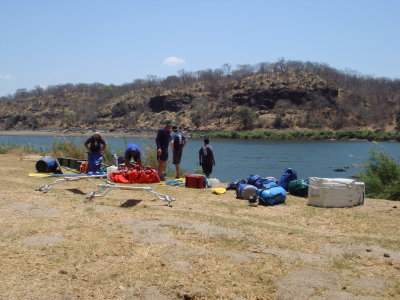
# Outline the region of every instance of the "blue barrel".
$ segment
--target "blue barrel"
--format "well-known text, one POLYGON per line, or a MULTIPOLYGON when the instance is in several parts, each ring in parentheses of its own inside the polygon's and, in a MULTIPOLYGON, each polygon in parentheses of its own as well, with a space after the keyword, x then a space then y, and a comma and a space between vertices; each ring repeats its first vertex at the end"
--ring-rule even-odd
POLYGON ((43 173, 54 172, 57 168, 57 164, 55 159, 51 158, 42 158, 42 159, 36 162, 36 170, 41 173, 43 173))

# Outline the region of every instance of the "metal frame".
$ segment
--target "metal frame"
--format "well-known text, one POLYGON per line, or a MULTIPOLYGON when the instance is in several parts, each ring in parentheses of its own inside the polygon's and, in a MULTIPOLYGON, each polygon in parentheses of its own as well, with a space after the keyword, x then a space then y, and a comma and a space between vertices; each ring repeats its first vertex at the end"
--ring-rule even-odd
POLYGON ((131 190, 143 190, 153 194, 160 200, 163 200, 168 202, 168 206, 172 206, 171 202, 177 200, 165 194, 159 193, 155 191, 150 187, 137 187, 123 186, 111 184, 105 183, 107 184, 97 184, 93 182, 91 183, 95 184, 98 188, 98 189, 88 193, 86 196, 85 202, 87 202, 91 200, 96 197, 101 197, 107 194, 114 189, 131 190))
POLYGON ((83 179, 88 179, 97 178, 102 179, 107 176, 103 175, 99 175, 83 176, 79 176, 69 177, 66 175, 65 177, 61 178, 58 179, 51 183, 45 185, 41 187, 34 189, 37 191, 43 191, 41 192, 46 193, 56 184, 58 184, 69 181, 75 181, 83 179))
POLYGON ((85 179, 87 179, 99 188, 95 190, 86 194, 84 202, 92 201, 95 197, 101 197, 107 194, 114 189, 131 190, 143 190, 153 194, 160 200, 168 201, 168 206, 172 207, 172 201, 175 201, 176 199, 165 194, 159 193, 155 191, 150 187, 135 187, 116 185, 112 182, 107 180, 104 175, 94 175, 90 176, 84 176, 70 177, 66 176, 66 177, 58 179, 51 183, 45 185, 36 189, 36 191, 41 191, 46 194, 54 185, 69 181, 75 181, 85 179), (94 178, 102 179, 107 182, 104 184, 97 184, 90 179, 94 178))

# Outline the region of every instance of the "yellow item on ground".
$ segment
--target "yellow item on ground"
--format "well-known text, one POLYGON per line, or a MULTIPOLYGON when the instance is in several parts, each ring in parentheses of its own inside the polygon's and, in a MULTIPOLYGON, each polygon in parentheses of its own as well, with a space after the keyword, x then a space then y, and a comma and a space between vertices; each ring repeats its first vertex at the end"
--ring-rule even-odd
POLYGON ((224 194, 226 192, 226 188, 220 187, 216 187, 218 188, 212 188, 212 192, 215 194, 220 195, 224 194))
POLYGON ((54 174, 52 173, 29 173, 29 176, 32 177, 50 177, 54 174))

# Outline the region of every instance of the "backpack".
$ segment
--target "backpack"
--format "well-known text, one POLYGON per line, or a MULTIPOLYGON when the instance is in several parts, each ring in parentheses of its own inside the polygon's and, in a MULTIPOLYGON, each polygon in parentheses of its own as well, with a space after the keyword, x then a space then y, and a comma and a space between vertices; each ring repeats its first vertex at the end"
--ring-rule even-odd
POLYGON ((236 190, 236 195, 238 199, 245 199, 249 200, 250 199, 255 195, 257 188, 254 186, 249 184, 243 183, 244 184, 239 184, 239 185, 236 190))
POLYGON ((286 191, 288 190, 288 186, 290 182, 291 181, 297 179, 297 173, 294 169, 290 168, 288 168, 284 170, 284 174, 281 177, 278 183, 279 186, 283 187, 286 191))
POLYGON ((185 137, 184 136, 182 133, 175 133, 173 137, 174 148, 176 151, 182 149, 184 142, 185 137))

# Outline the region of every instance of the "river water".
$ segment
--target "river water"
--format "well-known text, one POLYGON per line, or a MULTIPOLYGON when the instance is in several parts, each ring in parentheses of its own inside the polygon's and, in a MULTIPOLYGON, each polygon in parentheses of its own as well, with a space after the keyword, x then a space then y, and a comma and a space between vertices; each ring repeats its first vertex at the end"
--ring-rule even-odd
MULTIPOLYGON (((214 149, 216 164, 212 176, 217 178, 224 182, 228 182, 237 179, 245 178, 250 174, 257 174, 263 177, 273 176, 279 179, 285 168, 292 168, 296 170, 299 178, 318 177, 349 177, 361 171, 363 165, 368 158, 371 149, 386 153, 399 161, 400 143, 394 142, 340 141, 272 141, 250 140, 215 139, 210 142, 214 149), (344 169, 344 172, 336 172, 335 169, 344 169)), ((7 143, 24 145, 29 144, 33 145, 35 149, 44 149, 46 152, 54 141, 70 140, 77 143, 81 143, 87 138, 81 137, 22 136, 0 136, 0 143, 7 143)), ((155 138, 107 137, 106 140, 112 152, 123 153, 126 146, 130 143, 137 143, 143 150, 148 146, 155 147, 155 138)), ((189 139, 188 145, 184 148, 181 166, 187 173, 193 173, 194 168, 198 168, 198 151, 202 144, 202 139, 189 139)), ((174 168, 170 162, 169 167, 174 168)))

